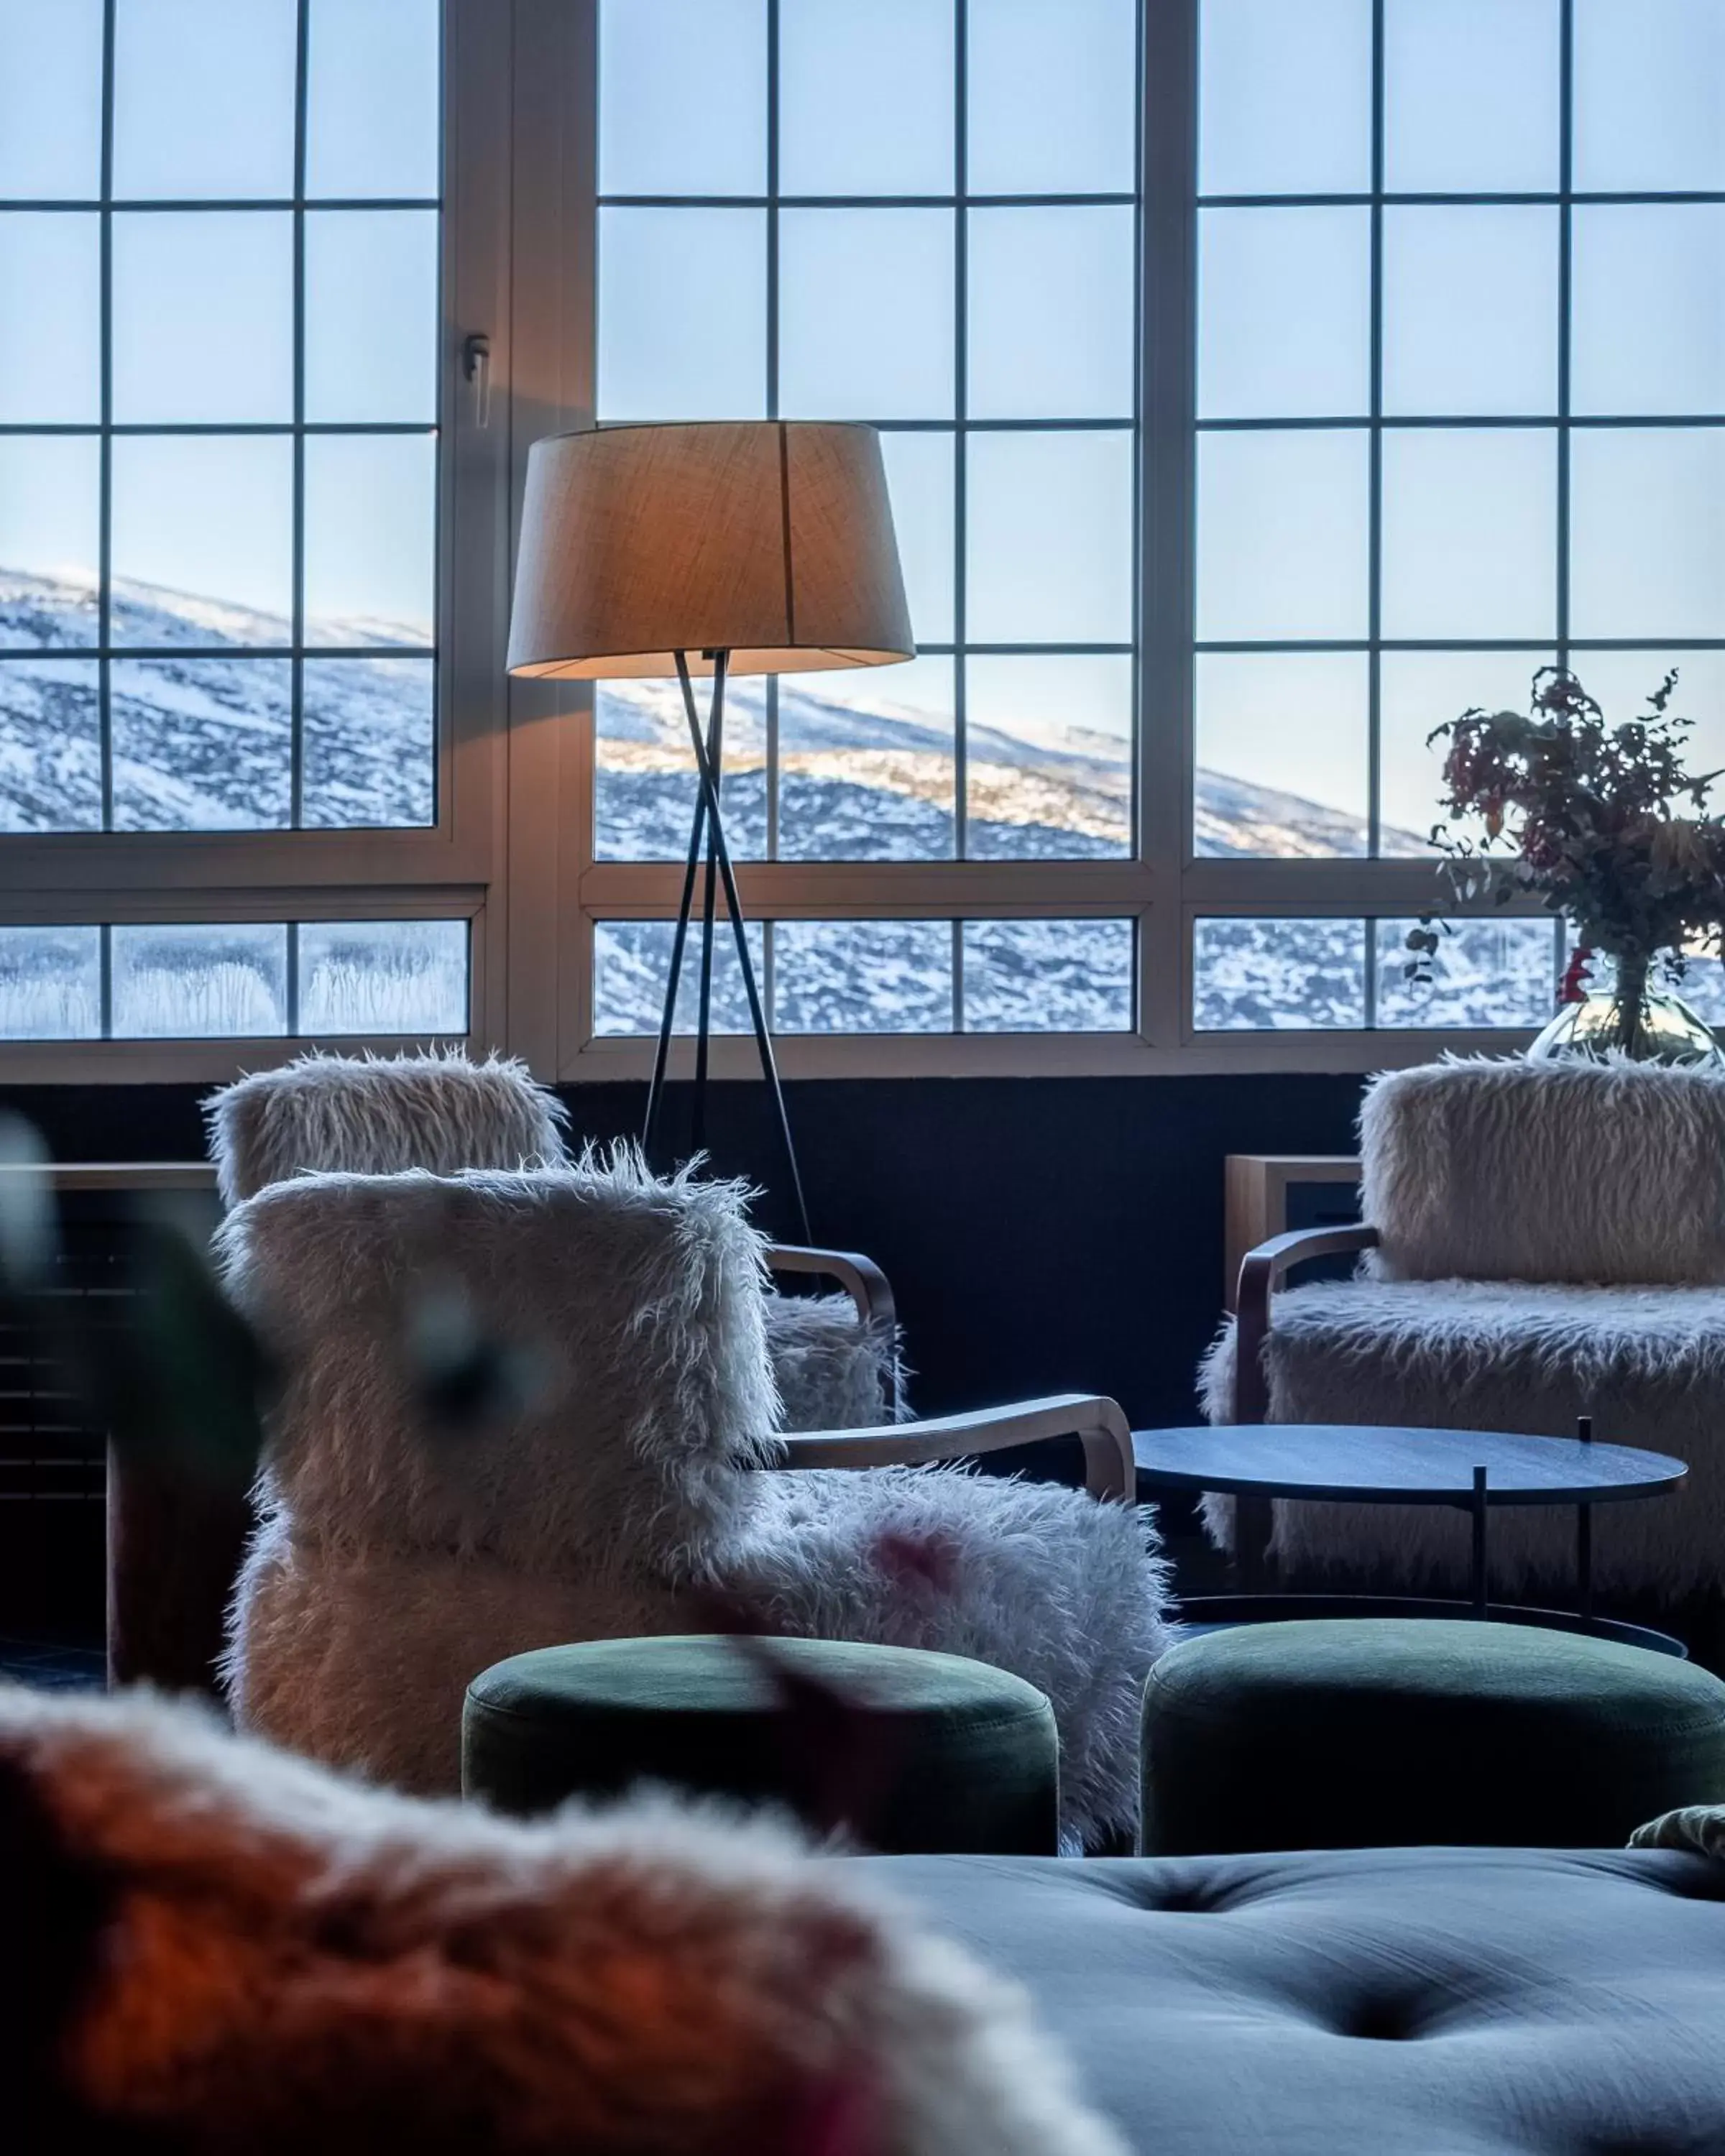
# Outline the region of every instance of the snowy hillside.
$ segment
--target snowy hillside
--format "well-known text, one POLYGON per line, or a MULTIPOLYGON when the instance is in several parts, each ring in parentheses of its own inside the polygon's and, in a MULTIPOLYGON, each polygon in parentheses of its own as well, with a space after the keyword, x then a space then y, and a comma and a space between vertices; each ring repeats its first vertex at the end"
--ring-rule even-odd
MULTIPOLYGON (((151 587, 116 587, 113 641, 162 655, 114 662, 112 685, 114 819, 124 830, 281 828, 290 820, 290 664, 249 651, 288 642, 287 624, 151 587)), ((787 859, 937 860, 954 853, 951 723, 898 702, 886 675, 781 684, 779 855, 787 859)), ((0 831, 89 830, 100 823, 100 764, 95 664, 77 651, 96 637, 95 599, 87 585, 0 569, 0 649, 18 654, 0 661, 0 831)), ((375 659, 306 659, 303 799, 308 824, 423 825, 434 814, 431 667, 405 631, 357 624, 321 625, 324 639, 376 644, 375 659)), ((968 733, 968 852, 976 859, 1119 857, 1129 844, 1130 777, 1122 744, 1055 717, 1011 732, 973 724, 968 733)), ((775 1019, 783 1029, 945 1029, 954 1023, 950 929, 947 923, 787 924, 776 935, 775 1019)), ((968 924, 963 1023, 970 1028, 1082 1029, 1130 1024, 1130 939, 1117 923, 968 924)), ((1228 921, 1201 924, 1197 1004, 1201 1027, 1361 1024, 1363 924, 1228 921)), ((680 701, 675 684, 637 681, 600 690, 596 851, 603 860, 680 858, 693 797, 680 701)), ((1485 923, 1445 941, 1435 991, 1403 988, 1399 930, 1382 948, 1383 1021, 1527 1024, 1548 1008, 1549 966, 1536 946, 1485 923)), ((1296 858, 1363 852, 1365 832, 1346 814, 1218 773, 1199 772, 1194 814, 1203 854, 1296 858)), ((732 692, 726 745, 727 824, 739 855, 766 850, 764 685, 747 680, 732 692)), ((632 1032, 655 1024, 666 931, 649 923, 614 926, 601 935, 599 1005, 605 1030, 632 1032)), ((719 1005, 728 1024, 745 1023, 737 983, 721 974, 719 1005)), ((1418 853, 1414 834, 1385 832, 1386 851, 1418 853)))
MULTIPOLYGON (((166 655, 115 661, 112 681, 114 824, 122 830, 209 830, 284 827, 290 821, 290 665, 285 659, 244 657, 247 648, 287 644, 291 634, 285 621, 121 581, 115 585, 112 642, 166 655), (177 649, 224 650, 235 655, 176 657, 177 649)), ((76 651, 98 635, 95 596, 88 586, 0 569, 0 649, 31 654, 0 661, 0 831, 89 830, 100 827, 100 756, 95 665, 76 651)), ((317 826, 427 824, 434 813, 430 663, 399 655, 415 648, 408 634, 382 625, 326 624, 324 640, 378 644, 377 660, 306 660, 303 820, 317 826)))

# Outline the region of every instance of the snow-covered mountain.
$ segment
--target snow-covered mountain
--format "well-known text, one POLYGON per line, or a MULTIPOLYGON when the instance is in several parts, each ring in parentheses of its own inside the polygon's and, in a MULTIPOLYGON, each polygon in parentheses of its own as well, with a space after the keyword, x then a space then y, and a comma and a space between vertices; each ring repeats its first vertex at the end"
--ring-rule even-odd
MULTIPOLYGON (((165 655, 115 661, 111 685, 115 826, 123 830, 210 830, 285 827, 290 819, 290 664, 245 652, 290 643, 290 625, 278 618, 123 580, 113 588, 112 643, 165 655)), ((95 593, 89 584, 0 569, 0 650, 28 654, 0 660, 0 831, 87 830, 100 827, 102 780, 95 666, 76 648, 94 644, 98 634, 95 593)), ((316 825, 424 825, 434 817, 432 670, 410 633, 383 624, 320 624, 321 643, 376 644, 376 660, 306 660, 303 791, 305 822, 316 825)))
MULTIPOLYGON (((780 857, 790 859, 904 860, 951 857, 954 849, 952 729, 893 701, 891 674, 782 682, 779 688, 780 857)), ((973 722, 967 730, 968 854, 978 859, 1069 859, 1122 855, 1130 844, 1130 772, 1124 743, 1055 716, 1011 733, 973 722)), ((685 718, 675 683, 625 681, 600 691, 597 847, 601 859, 680 858, 686 844, 691 797, 685 718)), ((1205 857, 1306 858, 1363 854, 1368 835, 1363 819, 1211 770, 1195 774, 1196 848, 1205 857)), ((729 692, 725 742, 729 834, 738 854, 765 850, 765 706, 761 681, 744 680, 729 692)), ((1406 857, 1425 850, 1416 834, 1391 829, 1382 834, 1384 851, 1406 857)))
MULTIPOLYGON (((289 820, 290 662, 248 654, 290 640, 285 621, 150 586, 121 583, 114 589, 113 643, 163 654, 115 662, 111 686, 115 821, 126 829, 278 829, 289 820)), ((950 858, 955 844, 951 727, 893 699, 890 675, 784 680, 779 686, 780 854, 785 859, 902 860, 950 858)), ((0 568, 0 832, 94 829, 100 819, 100 755, 94 665, 78 653, 96 639, 95 597, 86 583, 0 568)), ((305 819, 321 825, 423 825, 434 813, 431 669, 409 632, 377 624, 322 624, 320 641, 375 645, 375 658, 305 660, 305 819)), ((1118 857, 1129 844, 1130 775, 1123 745, 1055 715, 1012 732, 975 724, 968 731, 968 852, 978 859, 1118 857)), ((784 1028, 944 1029, 952 1023, 949 934, 942 925, 803 923, 779 935, 777 1021, 784 1028)), ((1078 1029, 1130 1022, 1128 947, 1112 924, 980 924, 967 932, 966 1024, 1078 1029)), ((1197 1001, 1200 1025, 1358 1024, 1361 924, 1228 921, 1204 925, 1197 1001)), ((675 684, 630 681, 600 690, 596 849, 603 860, 681 858, 693 800, 682 706, 675 684)), ((1204 855, 1295 858, 1363 852, 1358 819, 1224 773, 1200 771, 1196 783, 1197 840, 1204 855)), ((1440 956, 1451 1022, 1523 1024, 1545 1004, 1539 968, 1467 928, 1440 956)), ((739 856, 766 850, 764 685, 745 680, 732 690, 725 747, 727 826, 739 856)), ((607 1029, 629 1032, 656 1022, 661 924, 616 925, 601 949, 600 1003, 607 1029)), ((740 998, 721 972, 721 1010, 741 1024, 740 998)), ((1421 851, 1414 834, 1386 832, 1387 851, 1421 851)), ((1400 972, 1393 943, 1381 968, 1387 983, 1400 972)))

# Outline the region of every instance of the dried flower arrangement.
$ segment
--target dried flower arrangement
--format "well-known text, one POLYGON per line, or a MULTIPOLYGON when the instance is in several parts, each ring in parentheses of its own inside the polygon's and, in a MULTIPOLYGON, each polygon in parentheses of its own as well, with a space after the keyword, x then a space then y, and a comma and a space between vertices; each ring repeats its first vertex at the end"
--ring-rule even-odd
MULTIPOLYGON (((1681 981, 1686 952, 1699 947, 1725 957, 1725 821, 1702 813, 1715 773, 1693 773, 1683 757, 1691 722, 1669 708, 1678 676, 1668 673, 1642 715, 1612 726, 1572 672, 1549 666, 1534 675, 1529 714, 1472 709, 1435 730, 1428 742, 1445 741, 1444 805, 1450 824, 1479 819, 1482 837, 1435 825, 1431 842, 1447 856, 1450 886, 1463 902, 1489 896, 1499 905, 1527 892, 1573 923, 1577 947, 1564 982, 1563 1001, 1583 1002, 1587 968, 1596 952, 1615 962, 1614 1037, 1590 1042, 1647 1054, 1649 985, 1657 961, 1666 978, 1681 981)), ((1427 967, 1437 936, 1428 922, 1409 940, 1427 967)))

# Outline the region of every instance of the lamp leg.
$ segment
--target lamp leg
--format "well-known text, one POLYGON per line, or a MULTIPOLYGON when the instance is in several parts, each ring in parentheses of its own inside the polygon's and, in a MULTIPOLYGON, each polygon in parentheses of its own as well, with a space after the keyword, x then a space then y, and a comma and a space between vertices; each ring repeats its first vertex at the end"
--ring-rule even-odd
POLYGON ((679 651, 675 659, 709 828, 709 860, 716 859, 732 929, 762 1070, 773 1098, 802 1237, 805 1242, 812 1241, 807 1206, 785 1102, 762 1003, 748 947, 744 918, 719 804, 716 773, 703 741, 685 654, 679 651))
MULTIPOLYGON (((710 813, 705 871, 696 1040, 691 1137, 691 1155, 704 1152, 706 1142, 706 1100, 709 1074, 711 1000, 716 887, 716 821, 710 813)), ((715 654, 713 683, 706 736, 706 751, 713 800, 716 803, 721 783, 724 703, 728 654, 721 650, 715 654)))

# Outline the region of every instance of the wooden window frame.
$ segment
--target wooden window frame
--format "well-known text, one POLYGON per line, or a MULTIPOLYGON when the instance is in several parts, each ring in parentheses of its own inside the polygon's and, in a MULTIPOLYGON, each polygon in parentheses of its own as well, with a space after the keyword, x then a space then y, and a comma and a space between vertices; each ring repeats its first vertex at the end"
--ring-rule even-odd
MULTIPOLYGON (((680 865, 596 860, 592 692, 581 685, 507 681, 502 671, 515 534, 531 442, 593 421, 598 0, 446 0, 445 190, 440 409, 439 824, 428 830, 24 837, 0 840, 0 923, 465 917, 473 921, 470 1045, 521 1055, 541 1077, 571 1084, 645 1078, 652 1043, 595 1033, 593 973, 594 923, 674 916, 680 865), (486 422, 462 362, 472 336, 487 339, 490 393, 486 422)), ((1198 1033, 1192 1025, 1192 922, 1210 916, 1460 916, 1436 864, 1420 860, 1198 859, 1192 852, 1195 246, 1198 0, 1143 0, 1144 146, 1138 277, 1149 334, 1139 351, 1137 840, 1131 856, 1111 860, 927 863, 737 862, 740 893, 751 916, 829 919, 1127 918, 1136 923, 1136 1026, 1127 1034, 778 1036, 780 1066, 788 1077, 1195 1074, 1236 1071, 1358 1071, 1426 1060, 1439 1050, 1507 1051, 1526 1044, 1527 1031, 1452 1029, 1198 1033)), ((0 1081, 215 1081, 300 1053, 303 1041, 270 1040, 0 1044, 0 1081)), ((725 1037, 714 1044, 716 1075, 752 1076, 752 1044, 725 1037)))

